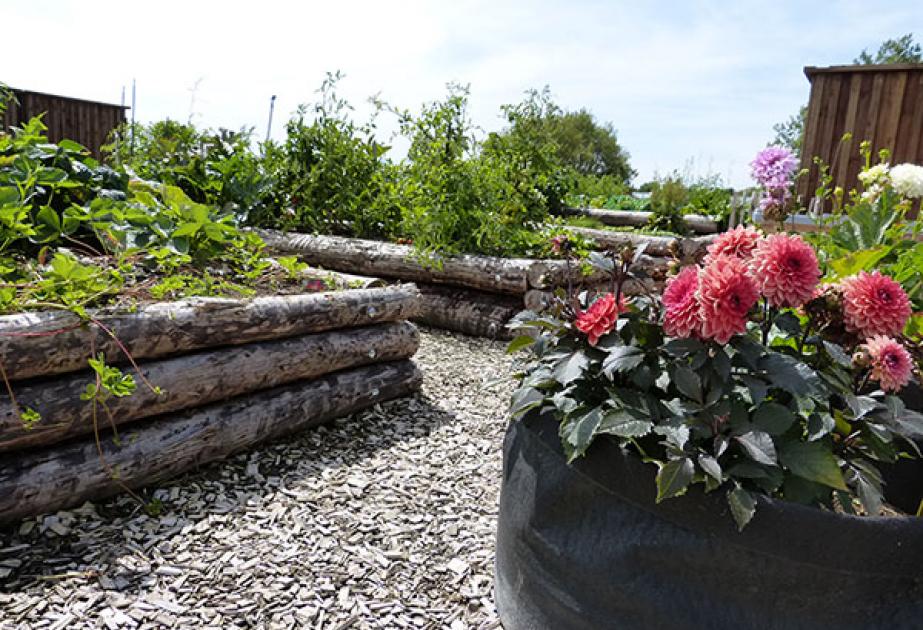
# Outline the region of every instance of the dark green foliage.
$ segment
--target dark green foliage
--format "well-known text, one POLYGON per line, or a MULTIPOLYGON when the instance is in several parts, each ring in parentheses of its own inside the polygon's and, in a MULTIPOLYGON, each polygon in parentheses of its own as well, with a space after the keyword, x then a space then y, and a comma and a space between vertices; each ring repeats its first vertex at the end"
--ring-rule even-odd
POLYGON ((263 171, 260 158, 251 151, 252 130, 233 131, 222 129, 216 131, 196 129, 193 125, 167 119, 147 125, 128 125, 117 131, 112 143, 104 147, 110 161, 144 179, 179 187, 193 201, 218 207, 226 211, 235 213, 244 219, 251 213, 256 215, 266 211, 263 205, 272 183, 263 171))

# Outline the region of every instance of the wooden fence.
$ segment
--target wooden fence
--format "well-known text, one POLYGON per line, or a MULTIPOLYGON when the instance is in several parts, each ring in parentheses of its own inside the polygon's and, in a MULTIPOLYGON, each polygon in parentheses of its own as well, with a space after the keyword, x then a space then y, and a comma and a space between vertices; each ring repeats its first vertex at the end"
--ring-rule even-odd
POLYGON ((892 151, 891 164, 906 162, 923 164, 923 64, 894 64, 890 65, 856 65, 821 68, 807 67, 803 70, 811 83, 811 89, 801 159, 802 165, 810 169, 808 175, 799 180, 798 191, 806 205, 810 202, 818 185, 819 170, 812 160, 816 155, 829 165, 834 184, 848 190, 855 186, 862 162, 859 152, 859 144, 865 140, 871 141, 873 152, 885 148, 892 151), (851 141, 840 142, 845 133, 852 133, 851 141))
POLYGON ((110 133, 121 124, 125 122, 125 106, 85 100, 62 96, 14 89, 15 101, 11 102, 3 118, 3 129, 24 124, 32 117, 44 113, 43 121, 48 128, 49 139, 55 143, 65 138, 75 141, 88 148, 95 157, 100 157, 100 147, 108 142, 110 133))

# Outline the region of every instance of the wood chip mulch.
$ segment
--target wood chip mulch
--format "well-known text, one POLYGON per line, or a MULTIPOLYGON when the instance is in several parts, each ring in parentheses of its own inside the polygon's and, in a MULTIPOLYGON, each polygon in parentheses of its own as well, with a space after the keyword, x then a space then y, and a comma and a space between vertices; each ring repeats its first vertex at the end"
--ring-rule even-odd
POLYGON ((512 388, 512 362, 501 343, 425 329, 417 360, 426 374, 421 395, 384 404, 360 414, 210 466, 145 493, 163 502, 161 515, 151 517, 128 496, 38 518, 0 530, 0 629, 158 628, 499 628, 492 597, 494 545, 505 411, 512 388))

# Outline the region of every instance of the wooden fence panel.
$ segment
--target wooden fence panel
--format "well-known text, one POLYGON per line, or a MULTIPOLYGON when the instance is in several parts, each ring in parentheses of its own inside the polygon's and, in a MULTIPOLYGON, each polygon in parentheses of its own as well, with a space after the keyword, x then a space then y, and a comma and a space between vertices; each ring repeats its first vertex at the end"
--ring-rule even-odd
POLYGON ((819 182, 819 169, 813 162, 813 157, 820 157, 830 168, 833 184, 848 189, 855 187, 862 160, 858 153, 860 143, 866 140, 871 143, 873 152, 886 148, 892 152, 891 164, 910 162, 923 165, 923 64, 893 64, 872 66, 839 66, 826 68, 806 67, 805 73, 811 83, 811 94, 808 108, 801 159, 803 166, 809 169, 807 176, 799 179, 798 192, 806 206, 811 200, 819 182), (842 142, 842 137, 847 133, 853 134, 850 141, 842 142))
POLYGON ((34 116, 44 114, 43 121, 48 128, 48 136, 51 141, 57 142, 63 139, 73 140, 88 148, 95 157, 100 158, 100 148, 108 142, 110 133, 125 121, 125 111, 127 107, 117 105, 22 90, 13 90, 16 100, 10 104, 3 118, 3 129, 22 125, 34 116))

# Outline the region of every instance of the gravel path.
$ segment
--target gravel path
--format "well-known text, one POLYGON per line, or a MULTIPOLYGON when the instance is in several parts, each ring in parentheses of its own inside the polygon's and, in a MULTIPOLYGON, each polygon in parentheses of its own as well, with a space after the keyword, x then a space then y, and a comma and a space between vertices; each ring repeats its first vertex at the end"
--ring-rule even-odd
POLYGON ((164 504, 160 516, 150 517, 127 497, 25 522, 12 530, 0 530, 0 628, 346 628, 498 628, 492 597, 493 553, 505 407, 513 385, 507 377, 512 364, 502 343, 425 330, 417 359, 427 376, 421 396, 395 401, 294 438, 203 469, 152 492, 164 504))

